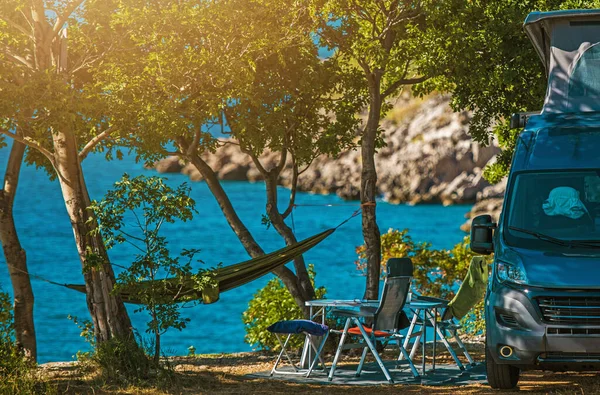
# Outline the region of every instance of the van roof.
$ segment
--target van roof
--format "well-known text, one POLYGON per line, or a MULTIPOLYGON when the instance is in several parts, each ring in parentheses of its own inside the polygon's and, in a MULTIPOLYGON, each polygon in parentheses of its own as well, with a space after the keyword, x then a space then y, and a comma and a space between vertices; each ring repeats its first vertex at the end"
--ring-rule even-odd
POLYGON ((580 169, 600 169, 600 113, 584 115, 545 115, 531 117, 526 128, 519 137, 519 142, 516 147, 511 171, 529 171, 580 169))
POLYGON ((586 10, 564 10, 544 12, 531 12, 526 18, 524 25, 524 30, 532 42, 547 71, 549 70, 551 41, 551 33, 554 23, 564 21, 573 21, 589 19, 594 20, 600 19, 600 10, 596 9, 590 9, 586 10))
POLYGON ((548 78, 548 86, 542 113, 582 113, 600 111, 600 10, 566 10, 568 11, 533 12, 525 19, 524 30, 532 42, 546 69, 548 78))

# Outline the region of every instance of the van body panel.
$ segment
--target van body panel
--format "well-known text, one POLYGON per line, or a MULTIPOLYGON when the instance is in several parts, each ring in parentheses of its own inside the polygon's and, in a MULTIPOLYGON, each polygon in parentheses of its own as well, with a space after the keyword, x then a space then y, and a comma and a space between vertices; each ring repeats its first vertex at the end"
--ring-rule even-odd
POLYGON ((600 289, 600 249, 598 255, 575 254, 575 253, 567 255, 568 253, 563 254, 531 250, 513 248, 512 251, 518 255, 529 281, 528 285, 532 287, 547 288, 582 289, 600 289))

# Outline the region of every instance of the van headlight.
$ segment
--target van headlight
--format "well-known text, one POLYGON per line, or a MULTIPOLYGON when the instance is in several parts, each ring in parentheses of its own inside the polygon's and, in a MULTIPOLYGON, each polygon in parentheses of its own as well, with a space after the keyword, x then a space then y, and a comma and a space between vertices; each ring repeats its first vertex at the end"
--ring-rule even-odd
POLYGON ((519 284, 527 284, 528 280, 524 269, 522 265, 498 260, 497 263, 497 275, 500 281, 503 282, 507 281, 519 284))

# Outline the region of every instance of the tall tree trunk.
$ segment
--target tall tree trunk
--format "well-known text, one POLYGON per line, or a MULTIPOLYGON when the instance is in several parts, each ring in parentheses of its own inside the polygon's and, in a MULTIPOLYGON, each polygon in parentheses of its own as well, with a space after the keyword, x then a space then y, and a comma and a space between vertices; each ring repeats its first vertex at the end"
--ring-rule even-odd
POLYGON ((78 155, 76 140, 72 133, 62 132, 53 132, 53 141, 56 169, 66 207, 72 226, 75 240, 82 265, 86 285, 87 303, 93 322, 96 340, 101 343, 114 337, 121 338, 134 338, 129 316, 120 296, 111 294, 115 281, 115 277, 101 235, 90 235, 90 230, 94 229, 96 224, 91 212, 87 209, 90 201, 87 191, 78 155))
POLYGON ((368 299, 378 299, 381 259, 381 249, 380 232, 377 224, 376 217, 377 176, 375 164, 375 142, 379 125, 382 102, 379 77, 373 76, 370 82, 370 95, 369 114, 366 127, 363 133, 361 145, 362 170, 361 177, 362 230, 366 247, 367 269, 366 289, 364 297, 368 299))
MULTIPOLYGON (((284 239, 287 245, 291 245, 298 242, 291 228, 285 222, 283 217, 279 211, 277 201, 277 180, 279 176, 278 172, 271 170, 265 179, 267 194, 267 214, 273 226, 276 230, 284 239)), ((307 300, 313 300, 315 297, 315 291, 309 277, 304 258, 301 254, 293 260, 297 278, 302 290, 304 299, 307 300)))
MULTIPOLYGON (((250 232, 238 216, 228 196, 224 190, 212 168, 195 152, 189 152, 188 157, 191 162, 202 175, 210 190, 217 202, 228 223, 238 238, 249 255, 254 258, 265 254, 264 251, 258 244, 250 232)), ((272 271, 279 277, 303 312, 304 316, 308 318, 309 310, 305 305, 306 299, 303 294, 302 288, 297 278, 292 271, 284 266, 282 266, 272 271)), ((189 144, 183 139, 179 139, 178 144, 181 152, 188 152, 189 148, 189 144)))
POLYGON ((18 184, 21 166, 26 146, 14 140, 6 169, 3 188, 0 192, 0 239, 12 284, 14 299, 14 324, 17 344, 31 360, 37 361, 37 351, 35 331, 33 316, 34 297, 27 266, 26 253, 21 246, 15 226, 13 215, 13 204, 18 184))

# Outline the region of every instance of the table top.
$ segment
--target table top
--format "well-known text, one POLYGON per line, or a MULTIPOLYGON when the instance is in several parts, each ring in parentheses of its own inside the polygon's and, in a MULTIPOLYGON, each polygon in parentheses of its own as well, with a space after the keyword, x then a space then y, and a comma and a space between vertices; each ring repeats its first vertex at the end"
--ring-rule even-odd
MULTIPOLYGON (((379 307, 379 300, 350 299, 346 300, 342 299, 317 299, 319 300, 306 301, 305 306, 328 307, 346 306, 349 307, 379 307)), ((405 307, 415 309, 431 309, 445 307, 448 303, 444 300, 438 300, 423 298, 424 299, 417 298, 413 298, 410 303, 406 303, 405 307)))
POLYGON ((379 300, 352 299, 320 299, 316 300, 306 301, 305 304, 307 306, 332 307, 339 306, 350 306, 355 307, 362 306, 371 307, 375 307, 379 306, 379 300))

